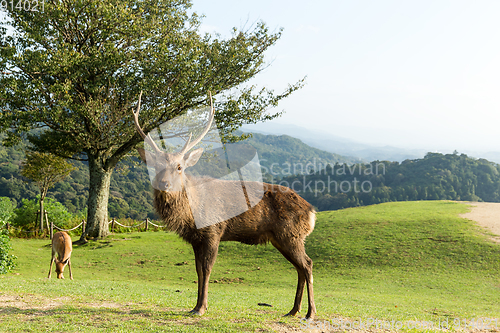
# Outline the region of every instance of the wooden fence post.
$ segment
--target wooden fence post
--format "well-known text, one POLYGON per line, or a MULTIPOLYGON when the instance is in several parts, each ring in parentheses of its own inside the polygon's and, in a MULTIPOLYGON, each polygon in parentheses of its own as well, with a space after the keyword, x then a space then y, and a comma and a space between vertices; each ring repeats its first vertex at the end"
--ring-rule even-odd
POLYGON ((43 234, 44 230, 44 224, 43 222, 44 218, 43 211, 39 211, 40 213, 39 217, 40 219, 40 231, 41 235, 43 234))
POLYGON ((7 222, 6 225, 6 229, 9 230, 10 226, 9 222, 7 222))
MULTIPOLYGON (((40 222, 40 211, 39 209, 36 213, 36 219, 35 219, 36 221, 35 226, 38 225, 39 229, 43 231, 43 223, 40 222)), ((35 230, 36 231, 36 227, 35 230)), ((34 233, 36 234, 36 232, 34 233)))
POLYGON ((115 218, 113 218, 111 222, 111 232, 114 232, 115 224, 115 218))
POLYGON ((46 210, 45 210, 45 217, 47 229, 49 229, 48 213, 46 210))
POLYGON ((80 239, 81 242, 84 243, 86 242, 85 238, 86 222, 84 218, 82 221, 82 231, 80 239))
POLYGON ((148 231, 149 227, 149 218, 146 218, 145 225, 145 231, 148 231))
POLYGON ((54 229, 53 221, 51 221, 50 224, 50 237, 51 241, 53 237, 53 227, 54 229))

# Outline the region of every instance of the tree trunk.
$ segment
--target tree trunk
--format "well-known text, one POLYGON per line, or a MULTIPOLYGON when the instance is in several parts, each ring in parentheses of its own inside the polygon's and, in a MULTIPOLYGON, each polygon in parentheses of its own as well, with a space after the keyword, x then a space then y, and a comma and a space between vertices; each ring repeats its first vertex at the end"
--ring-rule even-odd
POLYGON ((41 195, 40 197, 39 205, 40 213, 40 229, 41 233, 43 233, 44 225, 43 227, 44 221, 44 210, 43 199, 41 195))
POLYGON ((102 156, 91 156, 89 153, 88 157, 89 167, 89 187, 88 210, 87 224, 85 233, 87 237, 96 238, 104 238, 109 234, 108 213, 108 200, 109 196, 110 180, 113 168, 108 169, 104 167, 103 159, 102 156))

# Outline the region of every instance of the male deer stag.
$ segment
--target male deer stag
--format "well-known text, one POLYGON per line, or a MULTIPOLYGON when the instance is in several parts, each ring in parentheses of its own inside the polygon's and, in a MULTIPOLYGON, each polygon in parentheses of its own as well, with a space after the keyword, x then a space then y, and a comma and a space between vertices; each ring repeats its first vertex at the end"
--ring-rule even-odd
MULTIPOLYGON (((189 152, 208 132, 214 117, 214 110, 210 96, 211 108, 208 123, 199 137, 191 142, 191 135, 179 153, 168 153, 159 149, 149 134, 145 135, 138 121, 141 102, 141 94, 134 116, 136 130, 154 151, 153 153, 137 148, 142 160, 157 171, 153 183, 155 208, 169 230, 175 232, 193 247, 198 278, 198 292, 197 303, 191 313, 201 315, 206 311, 209 279, 218 251, 220 241, 237 241, 247 244, 263 244, 270 242, 279 250, 286 259, 294 265, 298 273, 298 281, 294 305, 288 316, 294 316, 300 311, 304 287, 307 283, 308 301, 308 311, 305 318, 312 319, 316 312, 313 294, 312 260, 305 254, 304 240, 313 231, 315 223, 315 212, 312 206, 293 191, 288 188, 277 185, 259 183, 264 190, 262 198, 258 204, 241 214, 221 222, 201 228, 196 226, 190 204, 199 202, 195 184, 200 183, 199 178, 185 173, 185 169, 195 165, 203 153, 203 147, 189 152), (190 189, 188 194, 186 188, 190 189)), ((230 180, 213 180, 209 183, 219 182, 221 188, 229 184, 230 180)), ((215 198, 218 193, 211 193, 215 198)))
POLYGON ((55 260, 56 266, 57 279, 64 279, 63 272, 67 263, 70 275, 70 279, 73 280, 71 268, 70 260, 72 249, 72 242, 70 236, 65 232, 58 232, 53 235, 52 242, 52 257, 48 276, 49 280, 51 277, 52 267, 55 260))

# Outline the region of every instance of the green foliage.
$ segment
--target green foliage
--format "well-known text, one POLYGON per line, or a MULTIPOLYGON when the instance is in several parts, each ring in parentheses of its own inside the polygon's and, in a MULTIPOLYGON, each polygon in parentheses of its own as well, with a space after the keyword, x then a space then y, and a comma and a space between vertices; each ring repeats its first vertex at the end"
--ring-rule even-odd
POLYGON ((14 208, 15 210, 15 205, 11 199, 6 197, 0 197, 0 228, 1 228, 14 217, 15 217, 14 208))
MULTIPOLYGON (((279 173, 278 177, 270 174, 264 175, 266 180, 291 185, 294 181, 298 181, 293 188, 320 210, 332 210, 391 201, 434 200, 443 199, 499 202, 499 166, 483 159, 475 159, 462 155, 428 154, 424 159, 408 160, 401 163, 384 161, 354 166, 348 163, 352 161, 337 155, 315 150, 290 137, 255 135, 246 142, 256 148, 262 160, 263 171, 271 171, 272 163, 278 163, 272 170, 279 173), (331 163, 326 169, 313 175, 294 176, 279 178, 287 173, 283 168, 287 163, 294 164, 305 166, 312 161, 316 161, 316 165, 331 163), (326 183, 336 181, 339 186, 344 180, 352 186, 356 177, 359 194, 352 189, 344 193, 338 188, 335 192, 333 182, 329 193, 318 184, 318 191, 314 191, 315 181, 326 183), (359 188, 367 180, 373 187, 369 193, 363 193, 359 188), (300 185, 310 183, 312 191, 304 191, 300 185)), ((146 167, 135 159, 124 159, 117 167, 119 171, 113 173, 110 187, 109 218, 158 219, 152 206, 152 191, 146 167)), ((74 161, 75 170, 64 180, 49 190, 47 196, 60 202, 73 214, 83 214, 86 207, 88 194, 88 168, 85 163, 74 161)), ((5 157, 0 159, 0 196, 9 197, 20 204, 22 199, 35 199, 37 188, 21 180, 18 166, 23 157, 22 152, 10 147, 0 146, 0 151, 6 151, 5 157), (16 169, 14 173, 9 173, 8 168, 16 169)), ((300 172, 300 166, 295 171, 300 172)))
POLYGON ((429 153, 423 159, 409 160, 401 162, 374 161, 368 164, 349 165, 343 164, 335 164, 322 171, 311 175, 300 177, 288 177, 284 179, 285 185, 295 183, 294 189, 302 196, 320 210, 333 210, 392 201, 439 200, 454 200, 500 202, 500 165, 488 161, 484 159, 473 159, 466 155, 429 153))
POLYGON ((14 208, 15 207, 11 199, 4 197, 0 197, 0 274, 4 274, 8 272, 15 267, 15 262, 14 264, 15 257, 9 254, 9 250, 11 250, 10 241, 8 235, 8 231, 4 229, 5 224, 15 217, 14 208))
MULTIPOLYGON (((38 203, 40 198, 39 195, 34 199, 29 200, 23 198, 21 207, 15 210, 16 216, 12 221, 12 225, 17 228, 20 228, 25 231, 30 232, 36 229, 38 221, 36 221, 36 213, 39 209, 38 203)), ((74 219, 74 216, 70 213, 67 210, 61 203, 51 198, 47 198, 45 204, 45 209, 48 213, 49 222, 51 221, 59 227, 65 229, 70 226, 74 219)))
POLYGON ((61 181, 69 175, 75 168, 72 164, 68 163, 65 159, 55 155, 47 153, 33 152, 31 151, 26 153, 26 159, 22 165, 21 175, 34 181, 40 190, 42 200, 46 197, 47 191, 57 183, 61 181))
MULTIPOLYGON (((284 168, 288 162, 291 171, 306 172, 305 167, 310 161, 315 162, 317 166, 338 163, 352 163, 357 160, 326 152, 308 146, 297 139, 286 136, 277 136, 255 134, 245 141, 258 151, 265 179, 270 182, 287 175, 284 168)), ((143 220, 148 217, 153 220, 158 218, 152 206, 153 198, 148 173, 144 163, 138 163, 136 158, 128 158, 121 161, 117 166, 117 171, 112 174, 108 209, 110 218, 132 218, 138 220, 143 220)), ((47 197, 55 199, 60 202, 73 214, 83 212, 86 208, 88 193, 88 166, 84 163, 77 161, 72 161, 75 168, 68 177, 56 184, 47 193, 47 197)), ((17 167, 21 162, 24 155, 13 148, 0 146, 0 151, 6 151, 6 157, 0 160, 5 167, 10 166, 17 170, 11 173, 0 166, 0 183, 5 184, 0 189, 0 195, 8 196, 20 203, 22 199, 32 199, 36 196, 37 190, 33 185, 23 182, 17 167)))
MULTIPOLYGON (((125 159, 116 167, 120 170, 112 174, 109 207, 109 216, 118 218, 127 217, 142 220, 148 217, 152 219, 157 218, 152 207, 152 190, 145 165, 132 159, 125 159)), ((22 147, 7 147, 0 145, 0 151, 5 153, 4 157, 0 159, 0 196, 10 197, 16 206, 20 206, 23 199, 35 199, 39 191, 34 183, 23 181, 19 166, 24 158, 22 147)), ((87 203, 89 184, 88 167, 85 163, 78 161, 73 161, 74 168, 68 176, 48 190, 47 197, 54 199, 63 204, 71 214, 85 215, 87 203)))
POLYGON ((9 254, 10 249, 11 251, 10 240, 8 236, 8 232, 2 228, 0 228, 0 274, 5 274, 12 270, 15 266, 15 261, 16 257, 9 254))

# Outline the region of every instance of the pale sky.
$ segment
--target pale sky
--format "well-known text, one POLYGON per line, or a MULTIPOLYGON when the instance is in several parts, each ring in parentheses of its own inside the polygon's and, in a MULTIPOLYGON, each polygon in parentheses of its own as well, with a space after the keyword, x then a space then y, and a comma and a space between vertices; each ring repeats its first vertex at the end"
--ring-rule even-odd
POLYGON ((272 65, 251 82, 279 91, 307 75, 306 86, 281 103, 279 109, 285 109, 286 115, 272 122, 298 125, 373 144, 388 144, 402 147, 444 149, 500 150, 500 5, 500 1, 352 1, 314 0, 308 2, 291 0, 266 0, 244 1, 224 0, 194 1, 194 11, 207 16, 203 19, 203 31, 220 33, 228 37, 232 27, 249 27, 252 23, 262 20, 273 30, 284 27, 283 37, 266 55, 272 65))

